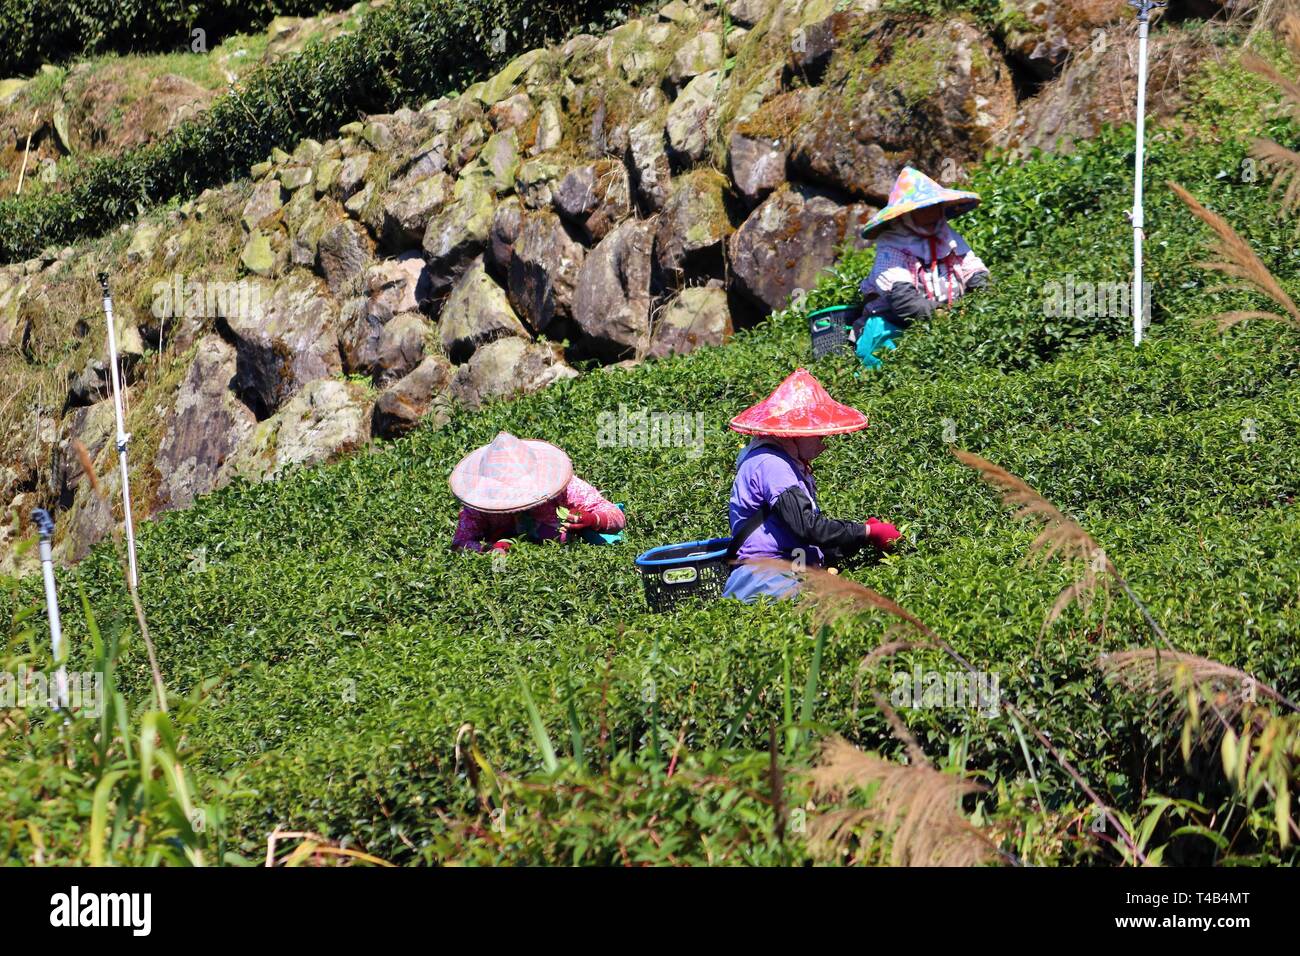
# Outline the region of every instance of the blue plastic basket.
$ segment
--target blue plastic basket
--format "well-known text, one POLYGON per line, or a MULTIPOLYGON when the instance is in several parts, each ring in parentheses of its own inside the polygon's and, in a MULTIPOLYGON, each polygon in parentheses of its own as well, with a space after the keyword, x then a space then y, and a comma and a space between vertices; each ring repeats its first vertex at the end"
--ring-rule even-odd
POLYGON ((732 538, 726 537, 656 547, 637 557, 635 564, 642 577, 647 605, 655 612, 671 610, 684 601, 697 598, 707 600, 720 598, 731 569, 726 558, 732 538))

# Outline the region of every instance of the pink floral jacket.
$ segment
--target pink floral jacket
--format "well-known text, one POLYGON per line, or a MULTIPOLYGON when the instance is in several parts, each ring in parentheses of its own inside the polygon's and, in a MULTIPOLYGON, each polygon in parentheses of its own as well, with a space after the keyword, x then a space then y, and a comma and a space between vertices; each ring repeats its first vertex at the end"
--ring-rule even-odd
POLYGON ((558 496, 525 512, 496 514, 478 511, 467 506, 462 508, 451 546, 480 552, 500 539, 516 537, 521 534, 522 517, 531 518, 534 526, 533 536, 543 539, 561 538, 556 510, 560 507, 594 517, 596 531, 611 533, 623 530, 626 518, 622 510, 603 496, 591 485, 575 476, 558 496))

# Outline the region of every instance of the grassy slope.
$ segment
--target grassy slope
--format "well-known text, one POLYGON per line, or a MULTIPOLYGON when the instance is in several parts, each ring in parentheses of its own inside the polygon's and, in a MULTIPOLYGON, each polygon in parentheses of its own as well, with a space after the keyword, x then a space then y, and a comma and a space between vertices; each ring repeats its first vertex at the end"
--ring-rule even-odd
MULTIPOLYGON (((214 769, 240 770, 261 796, 246 802, 234 825, 251 850, 275 824, 308 825, 398 860, 446 852, 434 804, 456 812, 472 805, 472 790, 453 766, 452 742, 461 723, 472 720, 493 763, 521 772, 538 763, 514 671, 522 668, 555 739, 564 741, 567 686, 588 741, 604 713, 615 744, 644 748, 653 725, 669 750, 682 730, 687 751, 719 746, 753 686, 765 686, 740 734, 746 746, 765 747, 769 719, 781 722, 780 660, 789 648, 797 677, 808 669, 808 621, 796 608, 721 604, 665 616, 646 615, 632 556, 653 545, 721 533, 738 439, 724 423, 807 358, 803 315, 788 312, 722 347, 630 370, 598 373, 414 436, 375 454, 257 487, 231 488, 141 529, 146 602, 169 683, 179 690, 220 679, 192 732, 214 769), (502 428, 560 442, 583 475, 627 506, 631 525, 623 548, 519 548, 499 573, 485 557, 447 552, 456 511, 445 477, 457 458, 502 428), (701 458, 673 449, 597 449, 596 416, 619 407, 706 412, 710 426, 701 458), (206 547, 207 571, 189 570, 192 553, 206 547)), ((1030 712, 1109 800, 1136 811, 1141 777, 1157 791, 1190 786, 1162 761, 1161 740, 1132 733, 1142 715, 1103 685, 1090 665, 1098 652, 1146 642, 1135 613, 1117 603, 1103 632, 1073 611, 1040 641, 1041 621, 1067 574, 1019 563, 1034 532, 1010 522, 989 491, 945 453, 943 418, 957 422, 958 443, 1012 469, 1081 521, 1104 545, 1178 646, 1250 669, 1295 696, 1300 668, 1291 638, 1300 628, 1300 541, 1293 503, 1300 467, 1299 339, 1282 328, 1258 323, 1222 337, 1190 322, 1235 302, 1205 293, 1206 277, 1191 265, 1202 237, 1162 182, 1176 177, 1238 225, 1287 284, 1298 274, 1263 184, 1234 181, 1253 103, 1231 75, 1206 90, 1196 140, 1162 132, 1152 142, 1148 223, 1158 325, 1138 352, 1128 342, 1126 318, 1046 320, 1041 313, 1041 284, 1070 270, 1081 280, 1125 280, 1129 162, 1125 136, 1108 136, 1073 159, 987 166, 976 175, 987 202, 962 228, 996 270, 997 288, 910 335, 880 373, 859 375, 849 357, 826 360, 814 369, 836 397, 870 411, 874 425, 866 434, 837 440, 818 466, 825 510, 841 516, 875 514, 900 522, 910 542, 895 556, 852 573, 934 625, 977 665, 1000 672, 1002 692, 1030 712), (1242 441, 1244 419, 1255 419, 1258 441, 1242 441), (1235 136, 1217 142, 1210 117, 1235 136)), ((1026 768, 1007 718, 926 709, 906 714, 929 751, 939 756, 965 737, 968 765, 1019 793, 1026 768)), ((878 641, 881 625, 868 622, 844 631, 829 648, 816 718, 867 746, 893 749, 880 715, 851 705, 855 662, 878 641)), ((102 549, 77 571, 96 608, 126 608, 112 555, 102 549)), ((1049 807, 1065 816, 1084 800, 1049 762, 1036 760, 1049 807)), ((143 699, 147 679, 144 655, 133 642, 122 665, 127 686, 143 699)), ((829 302, 869 265, 859 254, 809 304, 829 302)))
MULTIPOLYGON (((271 37, 265 32, 214 37, 210 51, 143 54, 104 54, 79 61, 82 70, 71 80, 72 64, 37 74, 10 104, 0 109, 0 124, 10 122, 23 131, 36 111, 46 122, 60 101, 72 104, 68 119, 77 150, 74 156, 63 155, 51 141, 29 158, 24 193, 64 188, 86 162, 95 157, 122 152, 115 140, 123 131, 123 118, 133 103, 150 94, 150 83, 161 76, 176 75, 218 95, 249 71, 284 54, 268 52, 271 37), (111 142, 91 145, 83 127, 91 121, 78 106, 88 90, 110 84, 116 91, 106 116, 94 116, 96 126, 111 142), (36 176, 40 159, 48 156, 59 161, 58 179, 51 186, 40 182, 36 176)), ((286 52, 294 52, 306 43, 326 35, 326 25, 313 21, 305 25, 286 52)), ((8 194, 18 179, 18 165, 11 169, 0 169, 1 190, 8 194)), ((333 29, 355 29, 359 19, 354 13, 333 29)), ((149 141, 155 140, 167 130, 149 130, 149 141)), ((15 152, 12 161, 21 164, 21 148, 15 152)))

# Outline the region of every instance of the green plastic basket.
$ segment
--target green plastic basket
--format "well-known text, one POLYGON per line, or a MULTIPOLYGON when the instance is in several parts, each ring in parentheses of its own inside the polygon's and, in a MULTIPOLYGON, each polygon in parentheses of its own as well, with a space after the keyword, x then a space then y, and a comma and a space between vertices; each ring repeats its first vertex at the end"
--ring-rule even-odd
POLYGON ((813 359, 817 360, 835 351, 852 347, 849 328, 858 311, 858 306, 842 305, 835 305, 816 310, 808 315, 811 336, 813 359))

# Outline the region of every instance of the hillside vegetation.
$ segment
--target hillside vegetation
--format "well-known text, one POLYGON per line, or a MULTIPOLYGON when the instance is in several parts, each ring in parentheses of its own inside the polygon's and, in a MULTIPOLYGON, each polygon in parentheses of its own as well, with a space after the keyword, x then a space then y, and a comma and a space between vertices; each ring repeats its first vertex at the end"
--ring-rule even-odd
MULTIPOLYGON (((1249 322, 1220 334, 1211 316, 1268 305, 1201 269, 1207 235, 1165 183, 1176 181, 1236 227, 1292 297, 1300 287, 1290 223, 1247 155, 1252 135, 1294 145, 1300 127, 1266 110, 1275 94, 1229 59, 1202 65, 1178 121, 1150 132, 1147 226, 1154 323, 1140 349, 1131 345, 1127 313, 1047 309, 1051 282, 1127 282, 1132 130, 1108 129, 1070 155, 986 160, 968 181, 985 201, 958 226, 995 272, 995 286, 912 330, 872 373, 845 352, 810 365, 806 313, 852 299, 873 253, 847 248, 811 294, 720 346, 560 381, 533 395, 468 411, 333 465, 299 469, 264 484, 236 483, 140 527, 141 603, 172 712, 159 716, 148 651, 111 541, 61 577, 71 670, 109 671, 109 710, 62 727, 45 712, 12 710, 0 729, 0 789, 16 809, 0 837, 6 862, 255 863, 276 831, 312 832, 272 845, 276 862, 707 864, 876 863, 1295 864, 1297 725, 1285 702, 1300 698, 1300 537, 1294 502, 1300 477, 1300 337, 1285 323, 1249 322), (725 422, 806 364, 838 399, 869 412, 871 429, 834 440, 816 469, 824 510, 839 517, 876 515, 899 524, 905 539, 895 554, 843 568, 840 576, 895 601, 979 672, 998 675, 1001 708, 886 706, 898 675, 955 670, 942 648, 888 646, 920 639, 883 600, 844 584, 850 612, 825 618, 832 605, 715 603, 649 614, 632 558, 652 546, 721 535, 740 437, 725 422), (618 547, 519 546, 502 560, 448 550, 458 508, 446 484, 453 463, 501 429, 562 444, 580 474, 627 508, 627 541, 618 547), (1076 563, 1028 560, 1037 533, 951 452, 965 448, 1021 477, 1088 531, 1139 603, 1109 573, 1052 621, 1058 594, 1087 570, 1076 563), (601 446, 599 418, 622 409, 704 414, 703 448, 601 446), (1157 647, 1222 663, 1205 687, 1125 681, 1121 654, 1157 647), (1262 713, 1238 695, 1258 680, 1262 713)), ((11 620, 4 669, 51 669, 37 581, 27 578, 0 594, 0 620, 11 620)))
MULTIPOLYGON (((720 603, 658 616, 646 612, 631 557, 652 545, 720 534, 738 439, 724 423, 808 358, 804 311, 789 310, 717 349, 580 378, 413 435, 376 453, 256 486, 235 485, 142 528, 143 601, 169 690, 204 698, 185 712, 184 738, 207 779, 222 774, 223 844, 255 859, 274 827, 315 830, 328 841, 394 861, 771 863, 807 860, 816 848, 791 822, 807 816, 812 739, 833 732, 888 758, 905 750, 867 694, 855 695, 860 661, 880 643, 886 623, 867 613, 838 624, 823 645, 809 713, 800 705, 819 634, 803 607, 720 603), (582 474, 628 508, 628 542, 617 548, 518 547, 502 565, 446 549, 457 511, 445 478, 457 458, 501 429, 562 443, 582 474), (596 417, 620 406, 707 414, 703 456, 671 448, 597 448, 596 417)), ((1022 476, 1091 532, 1177 648, 1245 669, 1295 699, 1300 676, 1293 638, 1300 625, 1300 547, 1294 500, 1300 467, 1300 384, 1296 333, 1262 322, 1221 335, 1197 321, 1232 305, 1195 266, 1204 237, 1163 183, 1178 180, 1237 226, 1284 284, 1295 290, 1298 270, 1265 183, 1239 177, 1259 89, 1231 68, 1211 71, 1183 128, 1152 135, 1148 224, 1156 323, 1140 349, 1128 343, 1125 316, 1043 319, 1043 283, 1077 268, 1094 281, 1126 279, 1130 138, 1114 130, 1068 157, 982 165, 971 182, 986 200, 961 226, 996 272, 996 287, 910 334, 875 375, 836 355, 813 368, 835 396, 870 412, 872 429, 834 442, 817 471, 829 513, 882 516, 901 524, 907 544, 892 556, 845 573, 905 606, 978 668, 999 674, 1001 690, 1124 820, 1141 822, 1142 851, 1168 863, 1295 861, 1268 795, 1243 796, 1222 775, 1217 751, 1180 753, 1180 734, 1145 697, 1103 679, 1099 655, 1151 645, 1151 631, 1120 593, 1104 617, 1071 609, 1051 627, 1043 619, 1072 570, 1023 562, 1034 531, 1012 520, 992 492, 950 455, 947 437, 1022 476)), ((963 802, 969 821, 1006 854, 1029 863, 1116 862, 1127 853, 1075 782, 1014 717, 946 709, 905 710, 915 742, 941 770, 983 786, 963 802)), ((65 595, 81 589, 121 648, 117 676, 130 700, 145 701, 150 679, 113 550, 101 547, 64 582, 65 595)), ((891 850, 866 815, 846 843, 819 849, 816 859, 888 860, 891 850)), ((805 309, 840 300, 869 266, 869 254, 853 253, 809 296, 805 309)), ((891 672, 950 667, 932 650, 879 659, 862 680, 888 690, 891 672)), ((89 653, 81 620, 70 612, 74 665, 89 653)), ((15 833, 8 853, 28 857, 31 838, 15 833)), ((1277 121, 1266 132, 1287 142, 1296 129, 1277 121)), ((871 787, 845 805, 871 807, 871 787)))
POLYGON ((161 139, 186 120, 193 120, 251 71, 301 51, 311 42, 355 30, 368 5, 361 2, 349 10, 312 17, 277 16, 263 31, 237 32, 210 19, 195 23, 196 36, 185 32, 172 37, 165 52, 107 52, 71 63, 44 63, 31 75, 0 80, 0 187, 5 196, 24 195, 68 188, 89 160, 123 153, 161 139))

